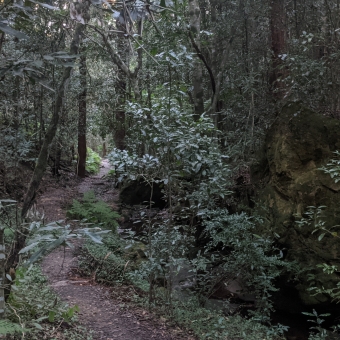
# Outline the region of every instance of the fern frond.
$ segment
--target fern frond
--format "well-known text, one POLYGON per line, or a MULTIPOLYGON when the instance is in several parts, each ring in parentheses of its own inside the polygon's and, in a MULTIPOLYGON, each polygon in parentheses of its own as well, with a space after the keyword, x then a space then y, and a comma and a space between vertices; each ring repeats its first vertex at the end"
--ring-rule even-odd
POLYGON ((8 320, 0 320, 0 334, 4 335, 8 334, 12 334, 18 332, 23 333, 30 331, 27 329, 25 329, 21 327, 21 325, 14 323, 8 320))

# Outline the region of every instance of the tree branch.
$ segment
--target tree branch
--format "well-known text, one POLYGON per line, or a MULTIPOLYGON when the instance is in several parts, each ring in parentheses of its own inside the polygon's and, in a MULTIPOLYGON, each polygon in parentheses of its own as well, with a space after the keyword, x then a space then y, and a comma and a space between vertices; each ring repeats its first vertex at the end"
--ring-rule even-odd
POLYGON ((210 77, 213 94, 215 94, 216 90, 216 84, 214 76, 211 68, 208 64, 203 54, 196 43, 190 30, 189 32, 189 37, 191 41, 192 45, 196 52, 196 53, 200 60, 201 59, 205 66, 208 72, 210 77))
POLYGON ((121 70, 123 72, 129 77, 133 77, 133 75, 131 71, 129 70, 128 66, 124 63, 120 57, 113 49, 108 40, 108 37, 100 30, 96 27, 91 25, 88 26, 90 27, 100 34, 103 40, 104 46, 106 47, 109 54, 112 60, 121 70))

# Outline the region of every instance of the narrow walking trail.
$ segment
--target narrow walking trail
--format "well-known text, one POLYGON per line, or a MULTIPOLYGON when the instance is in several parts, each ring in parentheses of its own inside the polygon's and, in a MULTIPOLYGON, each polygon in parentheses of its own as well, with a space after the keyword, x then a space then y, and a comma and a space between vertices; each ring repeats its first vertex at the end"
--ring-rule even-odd
MULTIPOLYGON (((125 308, 115 293, 115 288, 102 286, 94 282, 89 278, 80 278, 75 276, 73 271, 77 264, 77 259, 72 248, 64 249, 57 249, 44 259, 42 266, 44 274, 48 277, 50 284, 63 301, 67 302, 70 306, 78 305, 80 309, 79 318, 82 325, 93 331, 93 339, 97 340, 102 339, 108 340, 119 339, 124 340, 169 339, 194 339, 176 327, 168 325, 163 321, 142 308, 136 307, 125 308)), ((111 203, 117 200, 118 193, 102 178, 110 169, 108 161, 103 160, 101 169, 98 175, 87 178, 75 185, 60 184, 52 188, 48 188, 40 198, 39 205, 44 207, 45 218, 47 222, 65 219, 66 215, 66 206, 72 199, 89 190, 100 191, 100 198, 111 203)))

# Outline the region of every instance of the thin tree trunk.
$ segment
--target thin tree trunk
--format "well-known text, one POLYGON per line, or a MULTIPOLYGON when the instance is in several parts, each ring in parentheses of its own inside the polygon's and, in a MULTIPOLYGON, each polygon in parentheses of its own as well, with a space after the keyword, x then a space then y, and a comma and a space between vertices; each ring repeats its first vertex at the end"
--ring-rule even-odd
POLYGON ((282 56, 286 51, 286 44, 287 28, 286 24, 285 1, 283 0, 271 0, 271 19, 270 23, 271 31, 271 38, 272 60, 272 69, 271 74, 269 79, 270 85, 270 90, 275 101, 280 100, 285 96, 286 90, 283 80, 286 75, 287 71, 282 67, 282 56))
POLYGON ((5 41, 5 33, 3 32, 1 33, 0 44, 0 54, 1 54, 4 41, 5 41))
POLYGON ((5 252, 4 235, 4 228, 0 228, 0 279, 0 319, 4 319, 5 317, 5 291, 4 287, 5 281, 5 272, 6 256, 5 252))
MULTIPOLYGON (((127 87, 126 78, 131 76, 131 72, 126 73, 122 68, 118 68, 118 79, 116 85, 116 92, 118 96, 115 113, 115 126, 114 137, 115 147, 120 150, 125 150, 125 138, 126 132, 125 111, 126 97, 127 87)), ((117 39, 117 49, 120 51, 121 57, 125 65, 127 52, 126 40, 123 34, 118 34, 117 39)), ((123 26, 117 26, 124 32, 124 27, 123 26)))
MULTIPOLYGON (((204 112, 204 94, 202 85, 203 73, 202 64, 199 59, 195 59, 193 73, 193 90, 194 112, 194 119, 197 121, 204 112)), ((201 23, 200 10, 199 4, 197 0, 189 0, 189 5, 190 27, 190 31, 196 44, 198 49, 200 49, 200 27, 201 23)))
POLYGON ((82 55, 80 58, 80 63, 79 67, 81 91, 79 95, 79 105, 78 128, 78 154, 77 171, 77 175, 82 178, 86 177, 85 176, 86 160, 86 127, 87 105, 87 92, 86 69, 86 55, 82 55))
MULTIPOLYGON (((61 82, 56 96, 55 107, 50 124, 46 132, 44 141, 40 151, 33 175, 26 193, 21 213, 23 220, 26 216, 28 211, 34 202, 36 193, 39 188, 41 181, 46 169, 48 157, 48 149, 55 136, 58 125, 59 119, 63 106, 65 92, 71 75, 72 67, 65 67, 61 82)), ((77 23, 74 33, 70 48, 70 55, 77 55, 78 53, 81 36, 84 30, 85 24, 77 23)), ((25 235, 21 235, 18 240, 17 249, 21 249, 24 245, 25 239, 25 235)))

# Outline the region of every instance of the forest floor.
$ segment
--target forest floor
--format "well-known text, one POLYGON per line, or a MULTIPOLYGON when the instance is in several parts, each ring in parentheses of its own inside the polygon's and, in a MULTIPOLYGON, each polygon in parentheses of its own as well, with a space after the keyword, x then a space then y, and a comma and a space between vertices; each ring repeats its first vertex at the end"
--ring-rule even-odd
MULTIPOLYGON (((93 340, 111 340, 115 339, 128 340, 165 339, 195 339, 193 337, 169 322, 165 319, 151 313, 146 309, 127 302, 126 295, 132 291, 123 286, 108 287, 98 284, 91 278, 80 277, 76 274, 77 260, 76 252, 69 248, 56 250, 46 257, 42 263, 43 272, 47 276, 51 286, 58 294, 60 298, 71 306, 78 305, 80 309, 79 316, 80 323, 88 329, 93 331, 93 340)), ((113 208, 117 207, 118 192, 103 177, 109 172, 109 163, 103 159, 101 170, 97 175, 89 177, 81 181, 74 179, 66 181, 62 180, 57 183, 48 180, 49 185, 39 199, 38 206, 43 207, 44 211, 45 221, 48 222, 66 219, 66 210, 73 198, 80 198, 83 193, 93 189, 98 198, 110 203, 113 208)))

